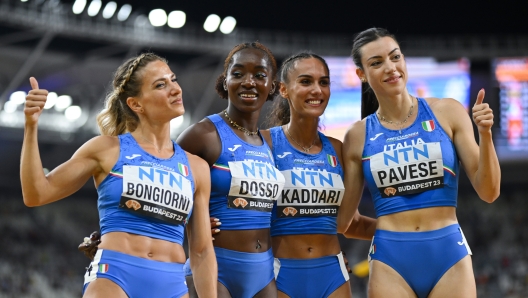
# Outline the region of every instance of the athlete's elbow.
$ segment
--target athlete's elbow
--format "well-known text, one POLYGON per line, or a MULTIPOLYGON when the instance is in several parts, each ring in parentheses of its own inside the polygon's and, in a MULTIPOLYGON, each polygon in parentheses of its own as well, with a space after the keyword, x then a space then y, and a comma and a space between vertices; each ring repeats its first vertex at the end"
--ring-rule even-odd
POLYGON ((496 201, 500 195, 500 188, 496 188, 485 193, 479 194, 479 197, 484 201, 491 204, 492 203, 496 201))

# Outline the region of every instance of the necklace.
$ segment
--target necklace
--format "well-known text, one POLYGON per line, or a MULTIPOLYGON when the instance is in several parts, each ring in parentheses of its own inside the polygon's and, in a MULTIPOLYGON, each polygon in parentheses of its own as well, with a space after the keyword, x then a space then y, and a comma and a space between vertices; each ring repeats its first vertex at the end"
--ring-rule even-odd
POLYGON ((302 148, 304 152, 308 153, 310 149, 314 146, 317 139, 318 139, 317 137, 313 140, 312 144, 308 147, 306 147, 302 145, 294 139, 289 130, 289 125, 287 125, 286 128, 287 128, 287 132, 290 137, 298 146, 302 148))
POLYGON ((382 115, 377 110, 377 114, 380 119, 381 120, 389 124, 396 125, 394 126, 399 126, 399 133, 401 134, 402 129, 404 125, 412 114, 413 114, 414 101, 412 95, 411 98, 411 106, 408 114, 404 120, 399 122, 393 122, 392 120, 388 120, 382 115))
POLYGON ((154 143, 146 139, 143 135, 144 134, 139 135, 147 142, 153 145, 158 152, 159 153, 161 153, 161 150, 164 148, 162 147, 163 148, 158 148, 154 143))
POLYGON ((230 118, 227 112, 227 110, 225 110, 223 111, 225 116, 230 123, 231 124, 238 129, 242 131, 248 136, 252 136, 257 135, 259 131, 257 127, 257 130, 255 131, 251 131, 241 126, 234 121, 230 118))

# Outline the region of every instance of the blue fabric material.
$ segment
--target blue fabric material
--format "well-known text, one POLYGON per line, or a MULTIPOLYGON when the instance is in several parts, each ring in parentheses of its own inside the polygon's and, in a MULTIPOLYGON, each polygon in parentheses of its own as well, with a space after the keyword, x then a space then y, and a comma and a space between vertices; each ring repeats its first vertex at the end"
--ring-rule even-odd
POLYGON ((454 224, 437 230, 421 232, 395 232, 383 230, 377 230, 374 236, 369 254, 369 259, 380 261, 391 267, 401 275, 417 295, 420 298, 424 298, 428 296, 431 291, 446 271, 471 252, 464 236, 458 224, 454 224))
POLYGON ((440 125, 427 103, 424 99, 417 98, 418 116, 412 125, 402 130, 391 130, 382 126, 376 114, 369 115, 366 119, 366 135, 363 153, 363 173, 373 199, 377 217, 398 212, 423 208, 443 206, 451 206, 456 207, 457 201, 459 166, 459 162, 455 148, 452 141, 440 125))
POLYGON ((83 295, 90 282, 98 278, 105 278, 111 280, 124 290, 129 297, 139 298, 143 298, 157 297, 161 298, 178 297, 185 295, 188 291, 183 270, 183 264, 177 263, 169 263, 149 260, 113 251, 100 249, 91 263, 85 275, 85 282, 83 288, 83 295))
POLYGON ((194 190, 194 181, 186 154, 177 144, 173 142, 175 154, 166 160, 151 155, 142 149, 128 132, 127 134, 119 135, 120 149, 119 158, 109 174, 98 187, 98 207, 100 220, 101 234, 103 235, 109 232, 124 232, 136 234, 182 244, 184 236, 184 230, 187 219, 191 216, 194 190), (129 191, 124 189, 123 169, 128 166, 141 167, 145 173, 152 173, 152 182, 147 177, 145 184, 137 183, 136 188, 139 184, 146 189, 140 193, 138 187, 136 193, 144 196, 148 201, 135 200, 142 206, 138 210, 125 206, 122 196, 129 191), (183 196, 177 182, 186 180, 191 186, 191 197, 183 196), (174 210, 164 207, 163 199, 170 201, 169 205, 187 208, 188 216, 183 213, 178 214, 174 210), (151 208, 152 213, 159 218, 132 212, 134 211, 142 211, 147 206, 151 208), (175 223, 174 219, 181 216, 182 222, 175 223), (170 190, 162 192, 158 190, 164 187, 170 190))
POLYGON ((342 199, 344 193, 343 182, 343 171, 333 146, 326 136, 319 132, 319 137, 322 143, 322 149, 317 155, 299 151, 291 145, 285 135, 282 127, 272 127, 270 131, 273 146, 272 150, 277 168, 284 174, 286 182, 282 196, 278 198, 272 213, 271 236, 307 234, 329 234, 333 235, 337 233, 337 213, 339 205, 334 202, 342 199), (331 179, 324 178, 330 178, 329 173, 337 174, 331 179), (328 200, 333 196, 336 200, 328 200))
POLYGON ((348 276, 344 276, 337 256, 326 256, 326 257, 307 259, 287 259, 279 258, 280 268, 276 280, 278 290, 286 294, 292 298, 320 298, 329 296, 349 279, 348 276))
POLYGON ((251 253, 241 252, 215 247, 215 251, 218 265, 218 280, 227 288, 230 293, 232 298, 249 298, 254 296, 264 288, 274 279, 273 268, 273 257, 271 249, 262 253, 251 253))
MULTIPOLYGON (((230 194, 232 179, 232 175, 229 162, 237 163, 246 162, 248 166, 256 164, 266 171, 275 175, 280 174, 275 168, 274 160, 268 145, 262 138, 263 145, 258 146, 246 143, 235 134, 232 129, 218 114, 206 116, 216 127, 222 146, 221 153, 218 159, 211 168, 211 183, 210 212, 211 217, 219 218, 222 223, 222 230, 239 230, 268 229, 270 226, 270 215, 273 204, 273 200, 265 200, 270 207, 265 210, 246 210, 251 207, 249 205, 237 206, 229 205, 230 194)), ((263 177, 251 177, 252 181, 258 180, 264 184, 275 183, 274 175, 263 175, 263 177)), ((240 192, 244 192, 244 186, 239 186, 240 192)), ((249 200, 243 195, 239 195, 235 197, 241 197, 249 200)))

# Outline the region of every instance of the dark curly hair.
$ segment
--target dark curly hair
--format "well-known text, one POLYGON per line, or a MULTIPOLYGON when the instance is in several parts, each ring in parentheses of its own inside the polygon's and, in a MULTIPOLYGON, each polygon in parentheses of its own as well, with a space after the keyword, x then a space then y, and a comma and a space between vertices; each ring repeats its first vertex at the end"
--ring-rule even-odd
MULTIPOLYGON (((225 60, 223 73, 218 77, 216 82, 215 89, 221 98, 226 99, 228 98, 228 92, 224 88, 224 82, 227 76, 227 72, 233 61, 234 54, 244 49, 257 49, 263 51, 267 55, 268 59, 268 66, 271 67, 272 73, 271 77, 274 83, 277 72, 277 65, 276 60, 270 49, 259 42, 255 41, 256 42, 247 42, 236 45, 229 53, 225 60)), ((268 95, 267 100, 273 100, 278 91, 279 88, 275 88, 274 92, 268 95)))

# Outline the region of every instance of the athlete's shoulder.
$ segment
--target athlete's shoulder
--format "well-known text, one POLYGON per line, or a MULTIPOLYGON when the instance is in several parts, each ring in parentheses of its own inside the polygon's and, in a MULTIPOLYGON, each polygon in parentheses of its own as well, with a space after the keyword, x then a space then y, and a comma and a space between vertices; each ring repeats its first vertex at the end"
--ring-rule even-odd
POLYGON ((118 148, 120 144, 117 136, 108 136, 102 135, 100 136, 96 136, 87 141, 78 149, 77 153, 94 153, 106 151, 113 149, 118 148))
POLYGON ((273 148, 273 146, 272 142, 270 129, 263 129, 265 130, 260 130, 260 133, 270 148, 273 148))

